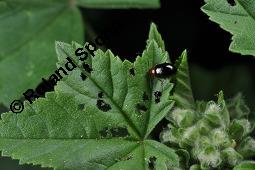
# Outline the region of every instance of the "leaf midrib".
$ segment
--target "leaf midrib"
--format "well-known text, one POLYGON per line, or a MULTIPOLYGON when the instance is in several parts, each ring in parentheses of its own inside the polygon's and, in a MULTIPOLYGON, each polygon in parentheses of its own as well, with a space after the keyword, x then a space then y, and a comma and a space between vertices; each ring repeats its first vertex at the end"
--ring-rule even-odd
MULTIPOLYGON (((151 109, 153 100, 152 99, 153 97, 154 83, 153 79, 149 78, 150 83, 149 81, 150 85, 152 81, 152 86, 153 87, 149 86, 151 91, 150 98, 150 110, 148 116, 147 115, 146 126, 144 136, 144 138, 148 138, 146 137, 148 136, 150 132, 148 132, 148 130, 151 114, 151 109)), ((152 64, 154 65, 155 60, 153 55, 152 59, 152 64)), ((153 54, 155 53, 155 50, 153 46, 153 54)), ((151 43, 156 43, 153 41, 155 40, 151 41, 151 43)))
POLYGON ((247 11, 246 12, 255 22, 255 15, 253 15, 249 12, 251 11, 246 10, 246 8, 244 6, 242 2, 239 1, 241 0, 237 0, 238 4, 242 7, 244 11, 247 11))
MULTIPOLYGON (((91 74, 87 74, 87 72, 80 68, 78 63, 72 59, 72 57, 69 58, 74 62, 74 64, 78 66, 79 70, 84 74, 92 81, 94 85, 103 92, 104 92, 107 98, 109 98, 112 103, 119 111, 124 118, 125 120, 128 124, 133 130, 135 132, 136 136, 133 136, 137 138, 138 136, 138 139, 142 139, 142 135, 138 129, 132 121, 128 116, 126 112, 122 110, 120 106, 113 100, 113 98, 108 95, 109 94, 105 92, 102 87, 98 85, 98 83, 89 75, 91 74)), ((63 53, 67 56, 69 56, 68 52, 67 54, 66 52, 60 45, 59 47, 63 53)))

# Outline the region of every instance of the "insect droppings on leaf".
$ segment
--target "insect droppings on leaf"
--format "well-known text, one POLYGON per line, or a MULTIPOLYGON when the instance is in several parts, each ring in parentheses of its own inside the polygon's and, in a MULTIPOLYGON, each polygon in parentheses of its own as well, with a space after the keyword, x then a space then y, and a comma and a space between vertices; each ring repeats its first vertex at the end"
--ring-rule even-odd
POLYGON ((89 64, 83 63, 83 67, 86 72, 91 73, 91 71, 93 71, 89 64))
POLYGON ((129 160, 133 158, 133 155, 129 155, 122 157, 116 160, 119 161, 125 161, 129 160))
POLYGON ((105 112, 109 111, 111 108, 111 106, 103 101, 104 100, 97 100, 97 104, 96 104, 98 108, 99 109, 105 112))
POLYGON ((127 128, 123 127, 118 127, 112 128, 106 127, 99 131, 101 137, 105 138, 118 137, 125 137, 129 136, 129 134, 127 128))
POLYGON ((148 110, 146 106, 142 104, 138 103, 137 105, 136 103, 136 109, 140 112, 146 112, 148 110))
POLYGON ((99 92, 98 94, 98 98, 103 98, 103 92, 99 92))
POLYGON ((143 94, 143 101, 148 101, 149 99, 149 97, 145 91, 143 94))
POLYGON ((130 74, 130 75, 135 76, 135 72, 134 68, 132 68, 129 70, 130 74))
POLYGON ((162 97, 162 92, 158 91, 154 92, 155 99, 155 103, 159 103, 160 101, 161 95, 162 97))
POLYGON ((85 74, 81 73, 81 75, 80 76, 83 81, 85 81, 87 77, 85 74))
POLYGON ((154 157, 150 157, 148 162, 148 166, 149 170, 155 170, 155 167, 156 157, 152 156, 154 157))

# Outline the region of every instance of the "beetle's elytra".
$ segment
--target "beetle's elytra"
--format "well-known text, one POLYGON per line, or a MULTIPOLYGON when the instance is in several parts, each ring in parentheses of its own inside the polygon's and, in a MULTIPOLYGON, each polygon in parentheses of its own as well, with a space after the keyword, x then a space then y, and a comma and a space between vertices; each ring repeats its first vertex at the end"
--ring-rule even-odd
POLYGON ((154 67, 149 70, 149 75, 153 77, 160 78, 168 78, 176 73, 177 70, 176 67, 169 63, 164 63, 162 64, 158 64, 154 66, 154 67))

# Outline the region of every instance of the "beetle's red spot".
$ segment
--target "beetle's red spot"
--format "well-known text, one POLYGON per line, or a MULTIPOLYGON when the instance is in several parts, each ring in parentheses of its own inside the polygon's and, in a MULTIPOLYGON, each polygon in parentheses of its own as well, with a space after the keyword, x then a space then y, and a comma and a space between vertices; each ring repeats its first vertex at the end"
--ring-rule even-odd
POLYGON ((149 75, 153 77, 154 75, 155 77, 155 69, 153 68, 152 67, 149 71, 149 75))

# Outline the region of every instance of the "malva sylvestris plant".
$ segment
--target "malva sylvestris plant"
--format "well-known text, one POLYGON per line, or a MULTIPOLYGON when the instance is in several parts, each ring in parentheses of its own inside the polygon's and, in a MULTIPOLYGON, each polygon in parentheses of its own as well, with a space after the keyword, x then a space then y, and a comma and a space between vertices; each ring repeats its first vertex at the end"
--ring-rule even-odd
POLYGON ((231 168, 239 169, 244 166, 254 166, 254 163, 245 161, 254 156, 254 139, 248 136, 253 129, 253 124, 245 118, 249 114, 249 110, 240 96, 225 102, 222 91, 219 93, 217 102, 194 101, 190 85, 186 51, 185 50, 176 63, 178 70, 176 76, 169 80, 162 81, 148 77, 148 70, 158 63, 170 62, 168 54, 165 50, 164 43, 154 24, 152 23, 146 47, 141 57, 139 55, 134 63, 127 61, 123 62, 109 50, 105 52, 97 50, 94 57, 90 56, 85 62, 91 65, 93 70, 90 74, 84 70, 80 61, 74 53, 81 45, 76 43, 68 44, 61 42, 56 42, 56 49, 58 57, 58 67, 64 64, 68 55, 78 67, 58 83, 54 92, 46 93, 46 98, 40 98, 31 105, 26 102, 24 111, 20 114, 9 112, 2 115, 0 125, 0 147, 3 155, 18 159, 23 163, 39 164, 43 167, 52 167, 56 169, 157 169, 190 169, 231 168), (161 136, 162 143, 151 138, 150 134, 155 127, 165 116, 169 121, 169 128, 162 131, 161 136), (111 107, 106 110, 101 109, 97 104, 99 99, 111 107), (153 92, 163 90, 159 102, 155 102, 156 97, 153 92), (81 72, 88 77, 84 80, 80 79, 81 72), (138 104, 147 109, 139 109, 138 104), (143 98, 145 93, 149 98, 143 98), (134 73, 130 74, 132 68, 134 73))
MULTIPOLYGON (((0 126, 0 148, 3 156, 9 156, 20 161, 20 165, 24 163, 51 167, 57 170, 106 169, 143 169, 176 170, 180 169, 203 170, 218 169, 251 170, 255 169, 255 162, 251 160, 255 157, 255 141, 252 135, 254 131, 254 120, 248 107, 245 103, 241 94, 237 94, 234 98, 225 100, 222 90, 217 96, 217 101, 199 101, 195 100, 192 93, 187 60, 187 51, 183 52, 176 63, 177 71, 176 75, 162 82, 148 75, 148 70, 157 64, 165 62, 169 63, 169 56, 162 39, 156 28, 155 24, 151 24, 149 35, 144 52, 132 63, 126 60, 122 61, 109 50, 105 52, 97 50, 94 57, 89 56, 85 62, 93 68, 90 73, 84 70, 81 63, 75 54, 75 49, 83 47, 74 41, 70 44, 62 42, 56 42, 56 50, 58 58, 57 66, 63 66, 66 61, 66 57, 70 57, 78 67, 58 83, 54 92, 46 93, 45 98, 40 98, 32 104, 25 102, 25 110, 20 114, 8 112, 1 115, 0 126), (168 120, 169 124, 160 134, 160 141, 155 140, 151 133, 163 118, 168 120), (158 101, 159 96, 155 95, 157 91, 161 92, 159 103, 158 101), (87 78, 81 78, 83 74, 87 78)), ((230 49, 236 52, 254 55, 253 41, 249 37, 254 34, 255 23, 254 2, 250 0, 235 0, 236 4, 231 5, 225 0, 208 0, 203 9, 212 19, 234 34, 233 42, 230 49)))

